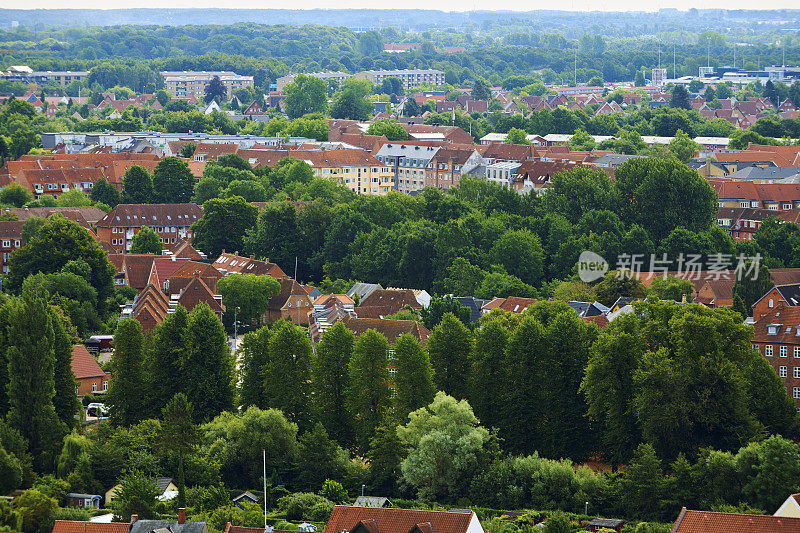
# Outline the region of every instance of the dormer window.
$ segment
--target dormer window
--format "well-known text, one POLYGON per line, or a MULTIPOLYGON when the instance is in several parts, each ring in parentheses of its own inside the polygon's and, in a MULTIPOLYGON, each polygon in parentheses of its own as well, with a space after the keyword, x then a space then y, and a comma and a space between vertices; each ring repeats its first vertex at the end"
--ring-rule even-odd
POLYGON ((767 327, 767 331, 768 335, 777 335, 778 332, 780 328, 780 324, 769 324, 767 327))

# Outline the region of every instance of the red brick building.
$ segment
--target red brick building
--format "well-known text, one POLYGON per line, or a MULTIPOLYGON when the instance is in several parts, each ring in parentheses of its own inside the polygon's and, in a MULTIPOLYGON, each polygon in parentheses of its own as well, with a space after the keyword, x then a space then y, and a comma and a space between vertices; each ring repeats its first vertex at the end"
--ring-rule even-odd
POLYGON ((778 301, 771 311, 756 319, 752 344, 767 360, 784 383, 788 394, 792 397, 800 409, 800 306, 787 306, 778 301))
POLYGON ((73 345, 72 352, 72 370, 76 378, 76 391, 78 396, 83 396, 87 394, 93 394, 107 392, 109 384, 109 374, 103 371, 97 362, 84 345, 73 345))
POLYGON ((130 249, 133 237, 144 225, 156 231, 163 244, 168 247, 175 244, 184 239, 192 239, 191 226, 202 218, 202 208, 193 202, 184 204, 120 204, 115 207, 103 218, 97 222, 97 236, 100 241, 108 243, 115 252, 125 252, 130 249))

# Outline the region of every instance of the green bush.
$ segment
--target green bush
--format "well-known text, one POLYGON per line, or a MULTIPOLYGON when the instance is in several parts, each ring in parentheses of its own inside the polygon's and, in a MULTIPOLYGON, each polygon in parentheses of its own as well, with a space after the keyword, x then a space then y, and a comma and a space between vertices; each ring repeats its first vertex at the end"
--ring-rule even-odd
POLYGON ((313 508, 319 504, 330 503, 332 511, 332 503, 325 497, 312 493, 295 493, 278 499, 278 507, 285 512, 287 520, 309 520, 314 521, 311 515, 313 508))
POLYGON ((327 522, 330 517, 334 507, 333 501, 320 501, 312 507, 308 514, 308 520, 315 522, 327 522))

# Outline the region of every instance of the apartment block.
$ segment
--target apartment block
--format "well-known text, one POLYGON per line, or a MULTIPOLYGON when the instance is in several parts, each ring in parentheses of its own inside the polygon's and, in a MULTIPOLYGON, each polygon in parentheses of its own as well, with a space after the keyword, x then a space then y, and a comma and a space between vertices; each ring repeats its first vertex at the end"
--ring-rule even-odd
POLYGON ((176 97, 181 98, 188 96, 192 94, 197 97, 202 97, 205 93, 205 88, 215 76, 219 76, 220 80, 227 87, 229 98, 233 91, 243 87, 254 88, 254 78, 251 76, 242 76, 230 71, 162 71, 161 74, 164 77, 165 89, 176 97))

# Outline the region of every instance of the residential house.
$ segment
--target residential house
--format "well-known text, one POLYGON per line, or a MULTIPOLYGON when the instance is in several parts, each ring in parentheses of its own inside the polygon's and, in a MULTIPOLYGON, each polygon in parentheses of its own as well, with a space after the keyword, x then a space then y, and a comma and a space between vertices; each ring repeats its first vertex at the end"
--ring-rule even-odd
POLYGON ((102 496, 94 494, 70 493, 66 493, 66 507, 89 508, 101 508, 102 496))
POLYGON ((728 231, 732 238, 736 240, 753 240, 758 229, 763 221, 771 216, 775 216, 774 211, 760 208, 744 208, 738 207, 734 208, 724 207, 720 207, 717 216, 717 224, 728 231))
POLYGON ((336 505, 326 525, 324 533, 483 533, 483 529, 477 516, 473 511, 455 512, 419 510, 392 508, 343 506, 336 505))
POLYGON ((795 533, 800 530, 800 518, 776 516, 719 512, 688 510, 684 507, 681 511, 672 528, 670 533, 795 533))
POLYGON ((258 497, 249 491, 245 491, 232 499, 233 504, 241 509, 243 503, 259 504, 259 500, 258 497))
POLYGON ((758 300, 753 305, 753 317, 756 321, 769 313, 775 308, 781 306, 800 306, 800 285, 799 283, 784 285, 777 285, 772 288, 758 300))
POLYGON ((793 398, 800 409, 800 306, 786 306, 778 301, 776 305, 771 311, 756 319, 753 325, 754 331, 752 343, 754 348, 762 354, 783 381, 789 395, 793 398))
POLYGON ((197 145, 192 157, 193 161, 197 161, 201 162, 208 161, 216 161, 220 156, 225 155, 236 154, 239 149, 239 143, 226 143, 202 142, 197 145))
POLYGON ((308 324, 308 318, 309 314, 313 309, 313 301, 303 287, 298 282, 289 277, 285 277, 278 280, 281 284, 281 288, 279 294, 270 298, 265 316, 266 321, 270 323, 280 319, 287 319, 296 324, 308 324))
POLYGON ((531 298, 513 297, 503 298, 496 297, 485 304, 481 309, 484 314, 488 313, 495 309, 500 309, 504 311, 516 313, 521 313, 528 307, 536 302, 538 300, 531 298))
POLYGON ((158 286, 151 283, 146 286, 135 299, 129 313, 123 312, 123 317, 129 316, 139 321, 144 331, 151 331, 163 322, 168 314, 172 312, 176 306, 160 289, 158 286))
POLYGON ((104 371, 84 345, 80 344, 72 346, 71 366, 76 380, 76 394, 81 397, 87 394, 94 394, 103 393, 108 390, 110 375, 104 371))
POLYGON ((462 176, 474 173, 483 162, 482 156, 475 149, 462 149, 440 148, 426 166, 425 175, 425 185, 447 190, 454 187, 458 187, 462 176))
POLYGON ((114 284, 118 286, 128 286, 140 291, 147 285, 151 273, 154 260, 156 256, 152 254, 138 254, 108 253, 108 260, 115 266, 117 272, 114 277, 114 284))
POLYGON ((24 221, 0 221, 0 253, 2 253, 0 265, 2 268, 2 274, 9 274, 9 259, 14 250, 21 247, 21 237, 24 221))
POLYGON ((165 245, 174 245, 180 240, 192 238, 191 226, 202 217, 202 208, 193 202, 183 204, 118 204, 102 219, 97 222, 97 236, 100 241, 110 243, 113 249, 118 252, 125 252, 130 249, 133 237, 143 226, 147 226, 154 230, 165 245))

